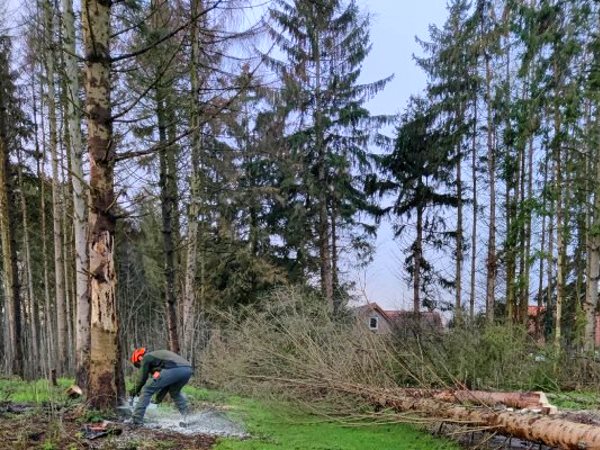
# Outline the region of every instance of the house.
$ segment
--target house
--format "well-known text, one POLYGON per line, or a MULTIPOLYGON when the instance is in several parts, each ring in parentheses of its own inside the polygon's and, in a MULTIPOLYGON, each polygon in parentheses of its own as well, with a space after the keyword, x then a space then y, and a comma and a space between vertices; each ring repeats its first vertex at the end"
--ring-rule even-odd
MULTIPOLYGON (((384 310, 376 303, 369 303, 353 309, 357 318, 366 325, 369 329, 377 334, 388 334, 395 330, 403 330, 413 328, 415 323, 415 316, 413 311, 395 310, 384 310)), ((420 327, 430 330, 442 330, 443 326, 440 314, 436 312, 426 311, 419 313, 420 327)))
POLYGON ((387 315, 386 312, 375 303, 369 303, 355 308, 354 307, 354 312, 358 320, 364 323, 369 329, 377 334, 390 334, 393 328, 393 323, 387 315))

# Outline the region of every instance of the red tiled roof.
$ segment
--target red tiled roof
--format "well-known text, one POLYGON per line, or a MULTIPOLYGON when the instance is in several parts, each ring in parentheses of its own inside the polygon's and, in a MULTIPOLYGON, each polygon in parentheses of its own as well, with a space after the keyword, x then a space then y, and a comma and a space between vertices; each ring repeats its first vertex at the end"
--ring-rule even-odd
POLYGON ((536 317, 540 314, 545 312, 546 311, 546 307, 542 306, 528 306, 528 316, 531 317, 536 317))

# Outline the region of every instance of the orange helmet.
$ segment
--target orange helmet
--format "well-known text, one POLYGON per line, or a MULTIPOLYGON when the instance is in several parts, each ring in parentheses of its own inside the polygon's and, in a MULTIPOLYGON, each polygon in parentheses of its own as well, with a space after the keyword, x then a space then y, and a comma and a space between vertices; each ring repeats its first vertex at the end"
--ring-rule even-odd
POLYGON ((132 356, 131 357, 131 361, 134 365, 138 366, 143 358, 144 354, 146 353, 146 349, 142 347, 140 348, 136 348, 133 352, 132 356))

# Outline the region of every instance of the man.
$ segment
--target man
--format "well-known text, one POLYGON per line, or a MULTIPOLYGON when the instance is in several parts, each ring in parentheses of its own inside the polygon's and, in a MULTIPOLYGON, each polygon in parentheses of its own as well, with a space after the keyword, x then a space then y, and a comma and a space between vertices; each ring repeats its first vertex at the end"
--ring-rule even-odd
POLYGON ((137 384, 130 392, 132 398, 141 393, 140 397, 134 409, 132 420, 134 425, 141 425, 147 407, 153 395, 156 394, 156 402, 160 403, 168 392, 182 415, 186 415, 188 410, 187 401, 181 390, 188 382, 193 372, 190 363, 178 354, 167 350, 158 350, 147 353, 145 348, 138 348, 132 354, 131 361, 136 368, 141 368, 137 384), (146 384, 147 378, 152 375, 152 381, 146 384))

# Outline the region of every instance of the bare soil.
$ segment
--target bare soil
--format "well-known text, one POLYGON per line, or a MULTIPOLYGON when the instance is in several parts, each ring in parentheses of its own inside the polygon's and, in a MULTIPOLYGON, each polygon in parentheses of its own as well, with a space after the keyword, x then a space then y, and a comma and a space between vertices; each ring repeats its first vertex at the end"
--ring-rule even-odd
POLYGON ((213 448, 217 437, 204 434, 187 435, 160 430, 144 428, 134 428, 118 421, 112 422, 106 428, 108 433, 93 439, 88 438, 90 427, 97 425, 81 408, 73 407, 68 408, 49 405, 35 406, 3 402, 0 406, 0 450, 41 449, 45 450, 116 449, 131 450, 154 449, 205 450, 213 448))

